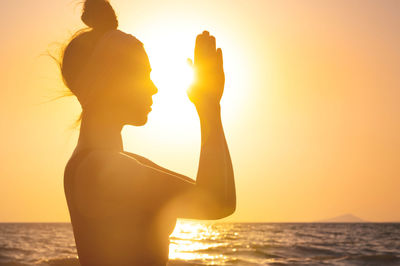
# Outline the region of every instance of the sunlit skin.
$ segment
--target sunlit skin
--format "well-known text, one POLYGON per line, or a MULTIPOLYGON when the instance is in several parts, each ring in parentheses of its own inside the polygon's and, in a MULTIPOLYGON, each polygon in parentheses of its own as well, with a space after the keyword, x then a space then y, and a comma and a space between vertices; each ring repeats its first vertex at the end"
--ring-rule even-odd
POLYGON ((222 50, 216 48, 215 38, 205 31, 196 38, 193 68, 195 73, 195 81, 186 93, 198 112, 201 128, 201 152, 196 182, 188 177, 163 168, 143 157, 123 150, 121 131, 124 125, 143 126, 147 121, 147 116, 151 109, 153 95, 157 93, 157 89, 150 77, 151 67, 145 51, 131 63, 135 65, 135 74, 124 70, 106 84, 112 88, 96 96, 92 104, 84 110, 78 143, 70 161, 77 158, 79 164, 74 175, 65 175, 65 190, 69 204, 74 202, 80 215, 75 215, 72 221, 81 265, 165 265, 168 257, 169 236, 173 231, 177 218, 204 219, 219 219, 234 213, 236 206, 236 196, 232 165, 221 121, 220 102, 223 93, 225 78, 223 68, 222 50), (81 160, 78 156, 83 150, 92 150, 81 160))

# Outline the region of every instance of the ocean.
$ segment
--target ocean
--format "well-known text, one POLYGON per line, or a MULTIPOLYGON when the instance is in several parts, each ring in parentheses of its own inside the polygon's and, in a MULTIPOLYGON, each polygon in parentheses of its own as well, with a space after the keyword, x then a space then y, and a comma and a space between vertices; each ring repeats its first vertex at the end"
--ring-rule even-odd
MULTIPOLYGON (((168 265, 336 265, 400 265, 400 223, 394 223, 284 223, 203 223, 187 221, 179 221, 170 239, 170 261, 168 265)), ((0 265, 18 266, 27 265, 79 265, 72 230, 71 223, 0 223, 0 265)))

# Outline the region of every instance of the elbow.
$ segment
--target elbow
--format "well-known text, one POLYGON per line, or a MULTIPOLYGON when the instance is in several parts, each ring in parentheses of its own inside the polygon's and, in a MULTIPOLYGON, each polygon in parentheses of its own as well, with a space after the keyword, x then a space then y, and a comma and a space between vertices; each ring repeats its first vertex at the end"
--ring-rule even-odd
POLYGON ((199 209, 201 209, 203 219, 208 220, 218 220, 229 216, 233 214, 236 210, 236 193, 231 193, 228 197, 224 196, 219 193, 212 194, 208 192, 201 191, 199 199, 199 202, 201 206, 199 209))
POLYGON ((236 197, 234 194, 231 198, 224 201, 222 207, 221 206, 223 218, 232 215, 236 210, 236 197))
POLYGON ((236 200, 233 200, 233 201, 225 206, 224 209, 223 213, 224 217, 226 217, 232 215, 236 210, 236 200))
POLYGON ((233 214, 236 210, 236 205, 237 207, 236 200, 236 193, 232 193, 228 198, 223 201, 222 208, 222 213, 223 217, 221 218, 227 217, 233 214))
POLYGON ((225 203, 221 203, 213 205, 216 206, 210 210, 209 215, 209 220, 216 220, 220 219, 225 218, 231 215, 235 212, 236 208, 236 201, 231 201, 233 202, 225 203))
POLYGON ((233 207, 226 207, 214 212, 210 213, 208 219, 211 220, 217 220, 225 218, 231 215, 235 212, 235 206, 233 207))
POLYGON ((235 205, 229 206, 224 208, 222 212, 221 213, 221 218, 223 218, 227 217, 231 215, 235 212, 236 208, 236 203, 235 205))

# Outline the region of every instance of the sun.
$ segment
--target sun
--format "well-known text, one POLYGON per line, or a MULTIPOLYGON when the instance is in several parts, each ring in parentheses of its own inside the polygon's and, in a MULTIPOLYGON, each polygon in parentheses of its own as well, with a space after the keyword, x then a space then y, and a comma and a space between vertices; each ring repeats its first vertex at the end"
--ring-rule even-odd
POLYGON ((160 99, 159 103, 175 103, 175 105, 168 105, 172 108, 180 108, 179 104, 182 97, 186 97, 186 91, 192 82, 193 80, 193 71, 184 58, 184 56, 175 56, 178 58, 174 58, 173 54, 179 55, 179 51, 170 48, 168 50, 172 55, 165 54, 165 51, 155 50, 149 52, 150 54, 152 69, 151 78, 159 90, 159 95, 160 99))
POLYGON ((195 36, 194 32, 189 35, 178 32, 173 36, 169 33, 166 37, 162 32, 149 30, 143 38, 144 47, 149 57, 152 70, 151 77, 159 92, 153 96, 153 110, 149 116, 149 121, 160 124, 165 122, 174 123, 173 119, 182 121, 189 118, 195 110, 187 95, 187 90, 192 82, 194 74, 192 69, 187 62, 187 58, 193 58, 195 36))
POLYGON ((162 49, 149 49, 148 53, 150 59, 150 63, 152 67, 151 78, 158 89, 158 93, 153 96, 153 113, 148 117, 155 122, 162 123, 166 121, 174 122, 174 119, 179 120, 186 119, 185 114, 188 114, 194 108, 187 95, 187 91, 191 83, 192 83, 194 74, 192 69, 187 62, 187 54, 185 55, 176 47, 166 46, 162 46, 162 49))

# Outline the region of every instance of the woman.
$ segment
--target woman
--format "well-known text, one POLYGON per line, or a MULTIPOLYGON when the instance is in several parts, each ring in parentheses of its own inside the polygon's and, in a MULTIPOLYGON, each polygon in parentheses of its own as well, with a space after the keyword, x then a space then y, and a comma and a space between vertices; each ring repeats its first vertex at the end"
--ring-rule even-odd
POLYGON ((168 259, 169 237, 174 228, 177 218, 202 219, 220 219, 233 213, 236 206, 235 186, 231 161, 221 122, 220 103, 225 81, 223 69, 221 49, 216 49, 215 38, 206 31, 197 36, 194 57, 195 82, 188 91, 189 98, 196 107, 201 125, 201 154, 196 182, 185 176, 166 169, 141 156, 123 150, 121 131, 124 125, 141 126, 145 124, 152 105, 152 95, 158 92, 150 77, 151 67, 142 43, 132 36, 117 30, 118 24, 114 11, 109 3, 103 0, 88 0, 84 3, 83 22, 91 28, 79 33, 73 38, 64 51, 61 67, 63 78, 67 86, 77 97, 82 106, 81 125, 78 143, 65 169, 64 186, 79 258, 81 265, 166 265, 168 259))

